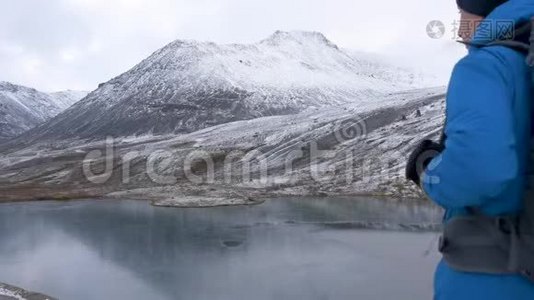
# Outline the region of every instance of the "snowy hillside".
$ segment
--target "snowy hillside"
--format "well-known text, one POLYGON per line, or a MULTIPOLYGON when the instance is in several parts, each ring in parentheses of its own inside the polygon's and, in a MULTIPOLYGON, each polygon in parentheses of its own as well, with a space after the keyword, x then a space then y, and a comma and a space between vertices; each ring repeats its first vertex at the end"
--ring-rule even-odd
MULTIPOLYGON (((363 73, 369 76, 378 78, 398 84, 416 88, 425 87, 443 86, 448 83, 432 73, 426 73, 418 69, 411 67, 407 67, 407 63, 397 61, 389 57, 377 54, 347 49, 343 49, 347 53, 361 64, 363 73)), ((428 71, 432 72, 432 70, 426 70, 428 71)))
MULTIPOLYGON (((179 201, 185 201, 190 205, 247 204, 249 199, 279 195, 385 195, 405 197, 419 197, 417 187, 404 179, 403 171, 407 157, 415 143, 426 137, 438 138, 443 123, 444 109, 444 88, 405 91, 382 97, 379 103, 388 103, 379 108, 370 109, 354 103, 338 107, 311 108, 294 115, 265 117, 222 124, 187 134, 176 135, 131 137, 115 139, 112 145, 114 150, 111 154, 104 141, 60 140, 49 143, 38 143, 11 153, 0 159, 0 199, 16 200, 40 197, 44 199, 87 198, 100 196, 152 200, 158 205, 185 205, 179 201), (87 153, 94 153, 96 149, 108 154, 113 160, 113 171, 108 178, 99 184, 91 183, 84 173, 87 153), (213 174, 208 176, 207 167, 201 161, 207 157, 213 162, 213 174), (188 172, 193 172, 200 182, 192 181, 188 172), (201 160, 187 163, 193 157, 201 160)), ((91 168, 100 172, 108 167, 107 159, 102 156, 93 162, 91 168)))
POLYGON ((62 91, 50 93, 49 95, 53 97, 55 99, 55 103, 59 106, 64 110, 68 108, 80 100, 87 96, 89 92, 84 91, 80 91, 66 90, 67 91, 62 91))
POLYGON ((419 86, 414 80, 406 80, 407 73, 377 72, 376 64, 357 59, 340 49, 320 33, 310 32, 277 32, 268 38, 253 44, 218 45, 213 43, 179 40, 171 43, 158 51, 127 72, 102 85, 95 91, 56 118, 25 136, 26 140, 73 138, 101 138, 109 135, 122 136, 153 134, 187 133, 219 124, 268 116, 294 114, 311 107, 338 106, 356 102, 363 107, 377 107, 385 103, 377 103, 381 96, 419 86))
POLYGON ((7 82, 0 82, 0 141, 14 137, 50 119, 58 114, 80 99, 85 95, 83 92, 65 92, 50 94, 43 93, 31 88, 12 84, 7 82))

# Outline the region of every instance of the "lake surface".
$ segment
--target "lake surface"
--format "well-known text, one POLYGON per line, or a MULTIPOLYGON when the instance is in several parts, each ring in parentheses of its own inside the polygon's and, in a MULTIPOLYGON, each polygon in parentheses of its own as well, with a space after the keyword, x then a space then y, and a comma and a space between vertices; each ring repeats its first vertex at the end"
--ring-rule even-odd
POLYGON ((143 201, 91 201, 0 204, 0 281, 48 294, 61 299, 251 299, 414 299, 432 299, 432 273, 440 257, 435 249, 438 233, 373 230, 364 228, 385 224, 387 228, 399 228, 397 224, 410 224, 407 228, 439 222, 442 213, 437 209, 423 205, 394 204, 370 199, 293 199, 272 199, 261 205, 246 207, 225 207, 202 209, 156 208, 143 201))

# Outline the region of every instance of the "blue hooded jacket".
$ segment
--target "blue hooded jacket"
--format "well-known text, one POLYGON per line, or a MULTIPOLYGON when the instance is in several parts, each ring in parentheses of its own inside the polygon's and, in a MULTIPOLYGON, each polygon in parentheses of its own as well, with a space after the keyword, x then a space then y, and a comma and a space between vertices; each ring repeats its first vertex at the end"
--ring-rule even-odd
MULTIPOLYGON (((479 48, 470 46, 468 55, 455 66, 448 89, 445 132, 447 137, 444 152, 431 162, 422 179, 422 187, 427 196, 446 210, 446 220, 465 213, 465 207, 478 207, 487 215, 497 215, 515 213, 521 209, 523 196, 527 183, 528 159, 532 132, 531 125, 533 95, 530 80, 530 71, 526 63, 524 54, 502 46, 494 46, 479 48)), ((483 299, 488 300, 534 300, 534 284, 519 276, 504 275, 500 276, 457 272, 442 261, 438 267, 435 277, 435 300, 483 299)), ((526 22, 534 15, 534 0, 510 0, 494 10, 477 30, 472 42, 476 44, 486 44, 498 38, 514 25, 526 22)))

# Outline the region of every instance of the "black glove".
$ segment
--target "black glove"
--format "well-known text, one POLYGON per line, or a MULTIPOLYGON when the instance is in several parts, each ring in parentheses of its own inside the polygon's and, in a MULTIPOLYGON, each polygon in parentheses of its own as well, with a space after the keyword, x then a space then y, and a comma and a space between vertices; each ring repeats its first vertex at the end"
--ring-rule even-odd
POLYGON ((414 150, 409 157, 406 168, 406 178, 412 181, 419 186, 420 184, 420 178, 423 173, 432 160, 434 158, 440 154, 445 149, 443 145, 430 140, 422 140, 414 150))

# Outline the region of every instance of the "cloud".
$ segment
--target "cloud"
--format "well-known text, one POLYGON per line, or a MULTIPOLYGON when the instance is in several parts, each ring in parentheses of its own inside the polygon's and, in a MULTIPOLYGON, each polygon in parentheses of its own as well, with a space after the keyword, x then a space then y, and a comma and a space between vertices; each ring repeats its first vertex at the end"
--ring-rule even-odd
POLYGON ((438 41, 426 37, 425 27, 430 20, 438 19, 449 25, 456 16, 455 3, 451 0, 407 0, 403 1, 383 0, 366 1, 356 0, 119 0, 6 0, 0 13, 0 79, 30 86, 47 91, 66 89, 79 89, 92 90, 99 84, 127 70, 159 48, 176 39, 210 40, 220 43, 251 43, 265 38, 277 30, 312 30, 322 32, 341 47, 380 53, 408 64, 447 76, 453 63, 464 51, 454 44, 451 36, 438 41))

